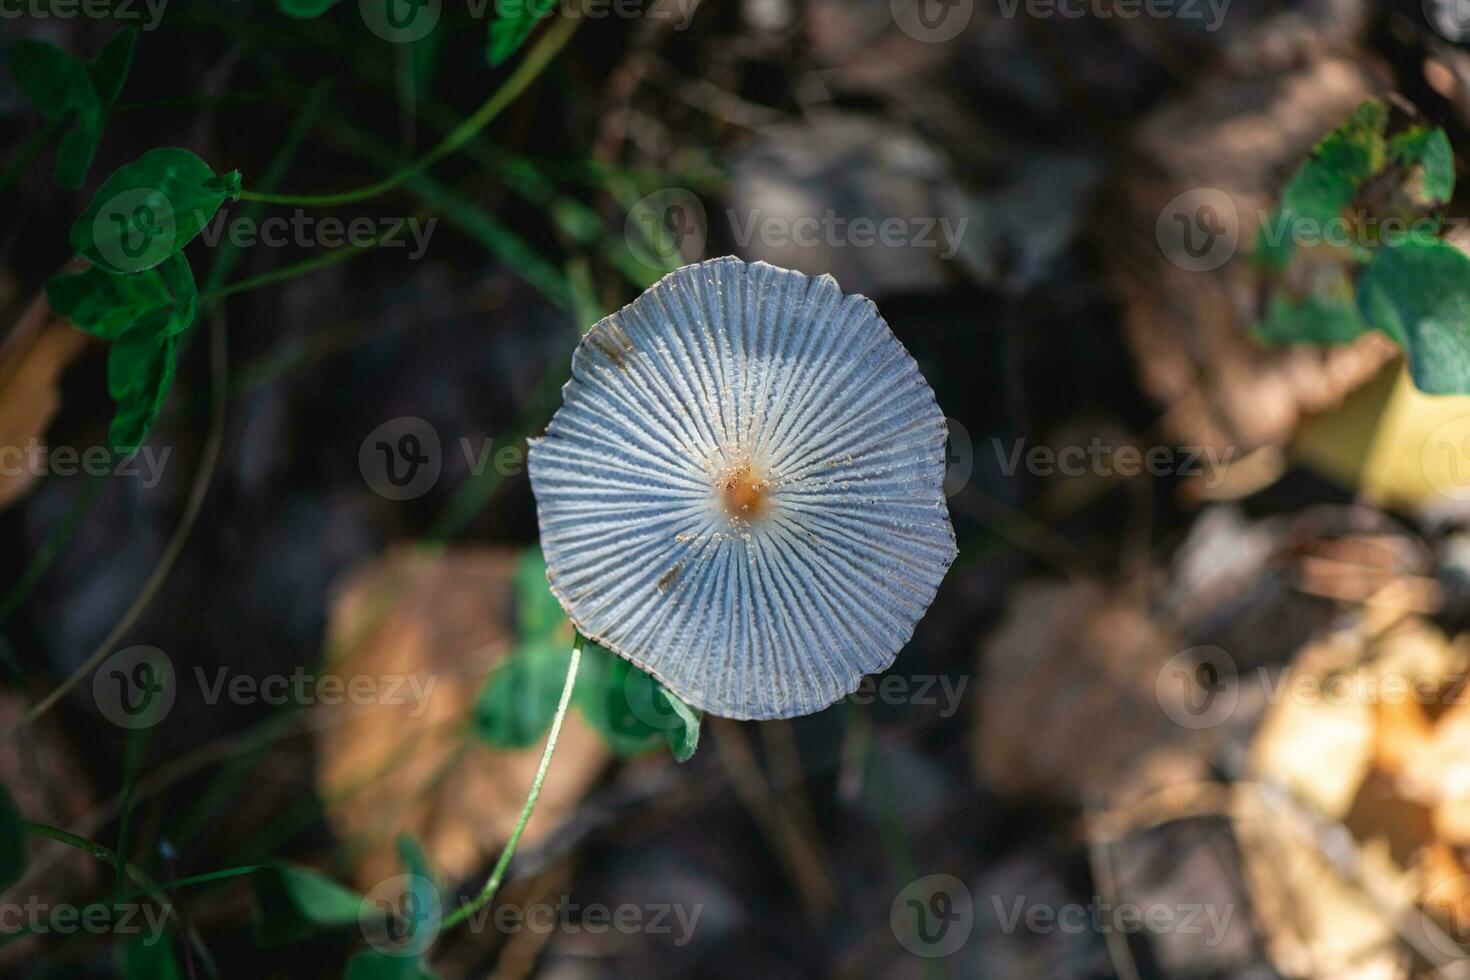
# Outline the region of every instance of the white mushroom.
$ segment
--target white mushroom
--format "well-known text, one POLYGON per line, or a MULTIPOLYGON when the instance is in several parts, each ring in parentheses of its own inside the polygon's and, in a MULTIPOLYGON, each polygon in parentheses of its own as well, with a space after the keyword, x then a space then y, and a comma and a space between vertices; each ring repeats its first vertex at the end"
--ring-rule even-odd
POLYGON ((676 696, 713 714, 741 719, 790 717, 820 710, 855 690, 863 675, 887 669, 929 605, 957 550, 944 495, 946 423, 918 366, 865 297, 842 294, 835 281, 727 257, 680 268, 589 331, 575 352, 562 406, 530 451, 529 466, 551 586, 578 630, 660 679, 676 696))

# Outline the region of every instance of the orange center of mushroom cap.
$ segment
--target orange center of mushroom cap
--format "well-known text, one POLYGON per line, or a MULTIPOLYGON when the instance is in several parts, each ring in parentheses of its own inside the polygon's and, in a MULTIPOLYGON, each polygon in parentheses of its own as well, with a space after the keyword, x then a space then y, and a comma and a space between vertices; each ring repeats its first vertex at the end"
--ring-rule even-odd
POLYGON ((730 517, 748 522, 762 518, 768 509, 769 501, 768 494, 770 481, 748 463, 743 463, 725 472, 718 482, 725 508, 730 517))

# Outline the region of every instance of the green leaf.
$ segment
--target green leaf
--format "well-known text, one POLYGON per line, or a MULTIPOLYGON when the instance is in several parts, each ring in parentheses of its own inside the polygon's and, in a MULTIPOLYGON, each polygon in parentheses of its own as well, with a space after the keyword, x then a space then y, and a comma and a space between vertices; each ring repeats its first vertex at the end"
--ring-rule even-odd
POLYGON ((86 101, 95 101, 96 93, 83 63, 69 53, 47 42, 23 37, 12 45, 8 57, 9 71, 20 92, 48 121, 59 122, 71 111, 86 101))
POLYGON ((7 889, 20 880, 28 867, 28 842, 23 820, 8 791, 0 786, 0 891, 7 889))
POLYGON ((1268 266, 1282 268, 1289 262, 1296 249, 1295 229, 1308 228, 1317 233, 1341 217, 1353 204, 1361 185, 1382 169, 1387 158, 1387 147, 1384 136, 1388 118, 1385 106, 1377 100, 1369 100, 1361 105, 1349 120, 1321 141, 1287 184, 1280 206, 1264 225, 1256 249, 1256 257, 1268 266))
POLYGON ((1388 147, 1389 158, 1397 165, 1409 171, 1416 179, 1409 185, 1409 197, 1422 209, 1442 206, 1452 198, 1455 181, 1453 153, 1446 132, 1441 128, 1415 127, 1391 137, 1388 147))
POLYGON ((1291 287, 1283 284, 1271 292, 1266 314, 1255 332, 1261 342, 1276 344, 1303 343, 1329 344, 1350 342, 1369 328, 1360 315, 1353 281, 1347 265, 1333 261, 1313 262, 1305 255, 1299 257, 1287 277, 1295 281, 1291 287))
POLYGON ((559 634, 566 635, 566 648, 570 648, 570 634, 565 629, 567 622, 564 612, 549 586, 545 560, 539 549, 532 548, 523 553, 517 564, 514 577, 514 591, 516 598, 516 618, 517 634, 523 643, 552 637, 559 634))
POLYGON ((694 755, 698 748, 701 729, 701 713, 675 696, 661 685, 658 685, 658 695, 663 701, 664 705, 680 723, 665 730, 665 738, 673 756, 677 762, 685 762, 694 755))
POLYGON ((400 959, 415 959, 426 953, 438 935, 442 918, 442 907, 437 878, 419 841, 412 834, 399 834, 397 846, 404 873, 410 878, 407 884, 408 893, 399 897, 398 906, 400 930, 394 936, 394 957, 400 959))
POLYGON ((340 0, 277 0, 278 9, 285 15, 300 19, 308 19, 320 16, 337 4, 340 0))
POLYGON ((70 126, 63 132, 58 146, 55 170, 56 181, 67 189, 79 187, 91 165, 102 131, 104 109, 86 65, 68 53, 49 43, 24 38, 13 46, 10 56, 11 73, 23 95, 53 124, 70 120, 70 126))
POLYGON ((365 949, 354 954, 349 961, 344 976, 346 980, 439 980, 439 976, 419 959, 414 957, 391 956, 373 949, 365 949))
POLYGON ((152 268, 179 251, 202 230, 225 200, 239 197, 239 172, 218 176, 197 155, 180 148, 160 148, 149 151, 110 175, 87 208, 71 228, 70 239, 73 249, 110 272, 130 273, 152 268))
POLYGON ((1358 298, 1365 319, 1403 346, 1415 386, 1428 394, 1470 394, 1470 258, 1445 241, 1409 242, 1397 246, 1380 248, 1359 283, 1358 298))
POLYGON ((493 746, 501 748, 524 748, 538 743, 549 729, 557 708, 570 658, 570 645, 559 641, 539 640, 521 647, 490 674, 477 702, 475 714, 475 729, 480 738, 493 746))
POLYGON ((587 721, 618 756, 638 755, 665 740, 679 761, 689 758, 698 746, 699 715, 681 702, 655 679, 623 658, 587 640, 574 697, 575 702, 587 721))
POLYGON ((139 35, 138 29, 129 27, 117 33, 107 42, 94 60, 86 65, 86 70, 99 102, 105 107, 111 107, 116 101, 130 72, 136 43, 139 35))
POLYGON ((324 931, 358 923, 364 897, 309 868, 285 863, 276 863, 252 876, 255 899, 253 927, 259 942, 271 945, 290 943, 324 931))
POLYGON ((55 276, 45 284, 50 307, 86 332, 105 340, 114 340, 133 330, 143 330, 158 338, 180 333, 192 324, 197 301, 197 288, 187 261, 181 254, 176 254, 154 269, 132 275, 117 275, 94 265, 82 272, 55 276))
POLYGON ((178 335, 157 338, 142 329, 124 335, 112 344, 108 360, 108 386, 117 408, 109 430, 109 437, 116 452, 130 454, 141 445, 156 418, 171 388, 176 369, 178 335))
POLYGON ((433 900, 437 902, 437 878, 418 839, 411 834, 405 833, 399 835, 396 841, 398 853, 405 873, 423 879, 429 889, 434 890, 433 900))
POLYGON ((58 145, 54 175, 58 184, 71 190, 80 187, 93 161, 103 128, 103 122, 100 111, 89 110, 79 113, 71 128, 64 133, 58 145))
POLYGON ((166 935, 154 936, 146 933, 119 946, 117 951, 118 959, 118 973, 125 980, 182 980, 183 974, 178 964, 171 939, 166 935))
POLYGON ((491 67, 498 67, 510 58, 523 44, 537 23, 551 11, 555 4, 555 0, 502 0, 497 6, 498 16, 490 24, 488 37, 487 58, 491 67))
POLYGON ((58 145, 55 172, 57 182, 67 188, 79 188, 91 166, 102 134, 106 112, 116 100, 129 73, 138 30, 130 27, 113 36, 92 63, 84 63, 54 45, 25 38, 13 46, 10 56, 10 69, 18 87, 28 100, 53 124, 70 119, 70 125, 62 134, 58 145))
POLYGON ((163 328, 164 335, 170 336, 182 333, 192 326, 197 311, 198 295, 197 286, 187 259, 181 253, 177 253, 156 267, 174 302, 163 328))

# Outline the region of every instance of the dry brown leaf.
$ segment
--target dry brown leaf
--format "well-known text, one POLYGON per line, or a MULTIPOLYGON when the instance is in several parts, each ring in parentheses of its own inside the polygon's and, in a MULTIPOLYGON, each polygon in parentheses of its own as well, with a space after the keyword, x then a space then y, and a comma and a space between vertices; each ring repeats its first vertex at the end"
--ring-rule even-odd
POLYGON ((1315 645, 1302 652, 1283 684, 1284 696, 1272 706, 1252 745, 1252 768, 1262 778, 1282 786, 1312 806, 1321 816, 1337 821, 1345 818, 1373 762, 1375 747, 1375 716, 1372 706, 1355 697, 1337 696, 1334 692, 1347 689, 1328 682, 1327 677, 1346 666, 1344 659, 1353 655, 1340 644, 1328 642, 1315 645))
MULTIPOLYGON (((17 450, 26 455, 33 444, 38 445, 60 405, 60 380, 67 367, 89 345, 90 339, 62 318, 52 315, 43 295, 33 301, 0 346, 0 452, 11 457, 17 450)), ((0 468, 0 509, 4 508, 27 491, 37 478, 30 466, 0 468)))
MULTIPOLYGON (((402 705, 344 703, 318 707, 318 789, 326 803, 329 820, 352 854, 356 881, 366 889, 400 872, 393 842, 400 831, 418 835, 437 868, 453 881, 470 877, 494 857, 515 824, 539 761, 540 746, 521 751, 495 751, 476 741, 467 730, 475 701, 489 671, 508 654, 514 639, 512 616, 515 553, 502 549, 460 548, 440 555, 405 547, 351 576, 338 590, 330 609, 328 672, 344 677, 411 678, 427 696, 402 705)), ((565 820, 598 777, 610 755, 597 736, 575 715, 568 718, 525 843, 542 840, 565 820)))
POLYGON ((1470 840, 1470 708, 1464 683, 1470 659, 1466 636, 1451 640, 1429 622, 1410 615, 1378 638, 1347 630, 1302 650, 1283 698, 1274 704, 1251 749, 1255 776, 1301 811, 1239 829, 1254 899, 1268 928, 1273 961, 1285 974, 1336 978, 1359 963, 1405 977, 1407 941, 1438 962, 1455 954, 1446 936, 1422 936, 1416 906, 1452 937, 1470 935, 1470 878, 1461 856, 1470 840), (1272 915, 1291 911, 1278 923, 1272 915))
POLYGON ((1349 876, 1329 852, 1333 845, 1319 820, 1304 807, 1283 801, 1280 794, 1252 782, 1237 784, 1232 803, 1232 826, 1239 844, 1254 917, 1264 934, 1270 959, 1282 975, 1323 980, 1384 978, 1391 980, 1410 977, 1410 953, 1399 941, 1394 915, 1413 898, 1413 881, 1392 861, 1387 845, 1375 841, 1357 850, 1349 876))

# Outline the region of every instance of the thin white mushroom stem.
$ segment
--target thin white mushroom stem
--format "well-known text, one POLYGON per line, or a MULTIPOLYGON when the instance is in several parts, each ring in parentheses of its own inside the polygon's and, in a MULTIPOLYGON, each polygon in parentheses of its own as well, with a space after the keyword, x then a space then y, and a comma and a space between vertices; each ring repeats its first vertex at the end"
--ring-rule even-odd
POLYGON ((498 890, 536 805, 569 707, 580 664, 584 641, 583 636, 578 632, 573 645, 563 688, 544 751, 528 795, 517 822, 486 883, 477 896, 470 902, 462 905, 443 920, 443 928, 450 928, 477 912, 492 901, 498 890))

